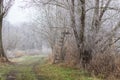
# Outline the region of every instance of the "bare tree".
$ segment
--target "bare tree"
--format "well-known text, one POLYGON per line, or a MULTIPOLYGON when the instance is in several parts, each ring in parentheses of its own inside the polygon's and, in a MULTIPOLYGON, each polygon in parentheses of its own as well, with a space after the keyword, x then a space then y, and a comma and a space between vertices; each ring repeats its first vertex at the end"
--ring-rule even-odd
POLYGON ((4 0, 0 0, 0 55, 1 57, 5 57, 6 59, 7 60, 8 60, 6 54, 5 55, 3 47, 2 42, 2 27, 3 19, 7 14, 12 4, 13 0, 6 1, 4 0))
MULTIPOLYGON (((73 32, 76 42, 77 47, 79 52, 78 57, 79 55, 79 61, 83 63, 81 64, 84 65, 87 63, 89 63, 92 58, 92 54, 97 53, 104 53, 109 49, 111 49, 111 46, 117 42, 118 40, 119 42, 119 36, 114 42, 112 38, 114 37, 116 31, 118 30, 119 26, 119 20, 114 19, 115 17, 115 15, 119 15, 119 11, 120 9, 110 3, 114 0, 105 0, 107 1, 101 0, 62 0, 64 1, 56 0, 45 0, 45 2, 43 1, 38 0, 34 0, 35 3, 36 1, 38 6, 40 4, 38 3, 43 3, 43 5, 47 5, 56 6, 62 8, 67 11, 69 12, 67 18, 69 21, 69 27, 71 27, 73 31, 73 32), (115 20, 118 22, 117 25, 114 23, 110 23, 109 31, 106 31, 105 28, 109 26, 109 25, 106 26, 107 21, 112 21, 115 20), (79 16, 79 20, 75 19, 79 16), (110 10, 111 12, 111 14, 107 14, 109 13, 110 10), (114 13, 115 11, 115 14, 112 14, 114 13), (76 24, 79 23, 79 25, 76 24), (76 4, 78 3, 79 5, 76 4), (80 9, 77 9, 78 8, 80 9), (112 12, 113 10, 113 13, 112 12)), ((64 10, 60 10, 61 13, 64 10)), ((58 17, 57 20, 55 22, 60 19, 58 17)), ((58 9, 60 8, 55 8, 58 9)), ((84 67, 86 66, 82 66, 84 67)))

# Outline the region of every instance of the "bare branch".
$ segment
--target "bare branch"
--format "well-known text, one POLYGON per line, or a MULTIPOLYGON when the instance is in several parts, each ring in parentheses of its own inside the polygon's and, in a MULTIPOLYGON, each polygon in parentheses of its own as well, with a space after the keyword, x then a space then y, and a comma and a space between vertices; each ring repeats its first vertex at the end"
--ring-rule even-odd
MULTIPOLYGON (((120 9, 118 8, 111 7, 107 7, 106 10, 112 10, 120 12, 120 9)), ((88 9, 87 8, 86 13, 91 10, 95 9, 97 7, 92 7, 88 9)), ((101 10, 105 8, 106 7, 100 7, 101 10)))
POLYGON ((104 14, 107 9, 107 8, 112 0, 108 0, 108 1, 103 9, 100 14, 99 18, 100 22, 104 14))

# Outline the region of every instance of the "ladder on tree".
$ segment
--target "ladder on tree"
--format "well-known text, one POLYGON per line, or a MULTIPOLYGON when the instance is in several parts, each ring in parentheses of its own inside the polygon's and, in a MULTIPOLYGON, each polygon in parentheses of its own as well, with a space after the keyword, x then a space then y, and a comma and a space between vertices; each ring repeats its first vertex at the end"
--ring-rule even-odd
POLYGON ((59 62, 64 61, 65 54, 65 50, 64 52, 65 48, 64 47, 66 35, 71 34, 67 31, 65 29, 62 33, 61 31, 61 35, 59 40, 58 40, 56 53, 55 54, 55 63, 59 62))

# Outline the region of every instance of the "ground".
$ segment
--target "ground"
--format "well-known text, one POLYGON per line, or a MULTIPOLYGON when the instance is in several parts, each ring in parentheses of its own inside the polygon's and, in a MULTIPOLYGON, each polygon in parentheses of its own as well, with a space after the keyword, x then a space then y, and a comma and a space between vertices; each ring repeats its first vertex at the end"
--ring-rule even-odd
POLYGON ((86 73, 88 72, 82 71, 75 69, 70 68, 62 67, 55 65, 47 64, 45 60, 45 56, 43 55, 37 55, 35 56, 23 56, 25 57, 11 59, 12 63, 13 62, 15 63, 1 65, 0 68, 0 80, 99 80, 96 78, 91 77, 86 73))
POLYGON ((12 65, 11 63, 9 64, 5 64, 1 66, 0 67, 0 77, 1 79, 0 80, 38 80, 35 74, 33 67, 39 62, 42 63, 39 61, 43 61, 41 60, 43 56, 44 55, 41 55, 37 56, 25 56, 20 58, 16 58, 12 59, 12 63, 13 61, 12 65), (16 78, 14 79, 9 79, 11 78, 16 78))

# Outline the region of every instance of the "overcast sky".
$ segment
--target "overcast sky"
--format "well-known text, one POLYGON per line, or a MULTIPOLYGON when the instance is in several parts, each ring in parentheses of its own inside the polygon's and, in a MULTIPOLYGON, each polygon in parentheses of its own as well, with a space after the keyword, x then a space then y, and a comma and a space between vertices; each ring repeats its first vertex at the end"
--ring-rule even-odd
POLYGON ((26 7, 26 3, 24 2, 21 1, 23 0, 16 0, 16 1, 9 11, 7 17, 6 16, 7 21, 8 21, 12 24, 16 24, 20 23, 27 22, 31 19, 34 13, 36 13, 36 10, 32 7, 28 7, 30 8, 26 7))
MULTIPOLYGON (((30 21, 32 17, 36 15, 34 14, 38 12, 37 11, 34 7, 30 6, 32 7, 26 7, 28 4, 28 2, 26 6, 26 3, 25 1, 31 1, 32 0, 24 0, 24 1, 22 0, 15 0, 15 3, 14 4, 9 11, 7 17, 6 16, 7 20, 8 21, 12 24, 17 24, 25 22, 29 22, 29 19, 30 21)), ((113 5, 114 3, 114 7, 116 5, 117 7, 120 3, 120 0, 114 0, 116 1, 113 0, 111 4, 113 5)))

